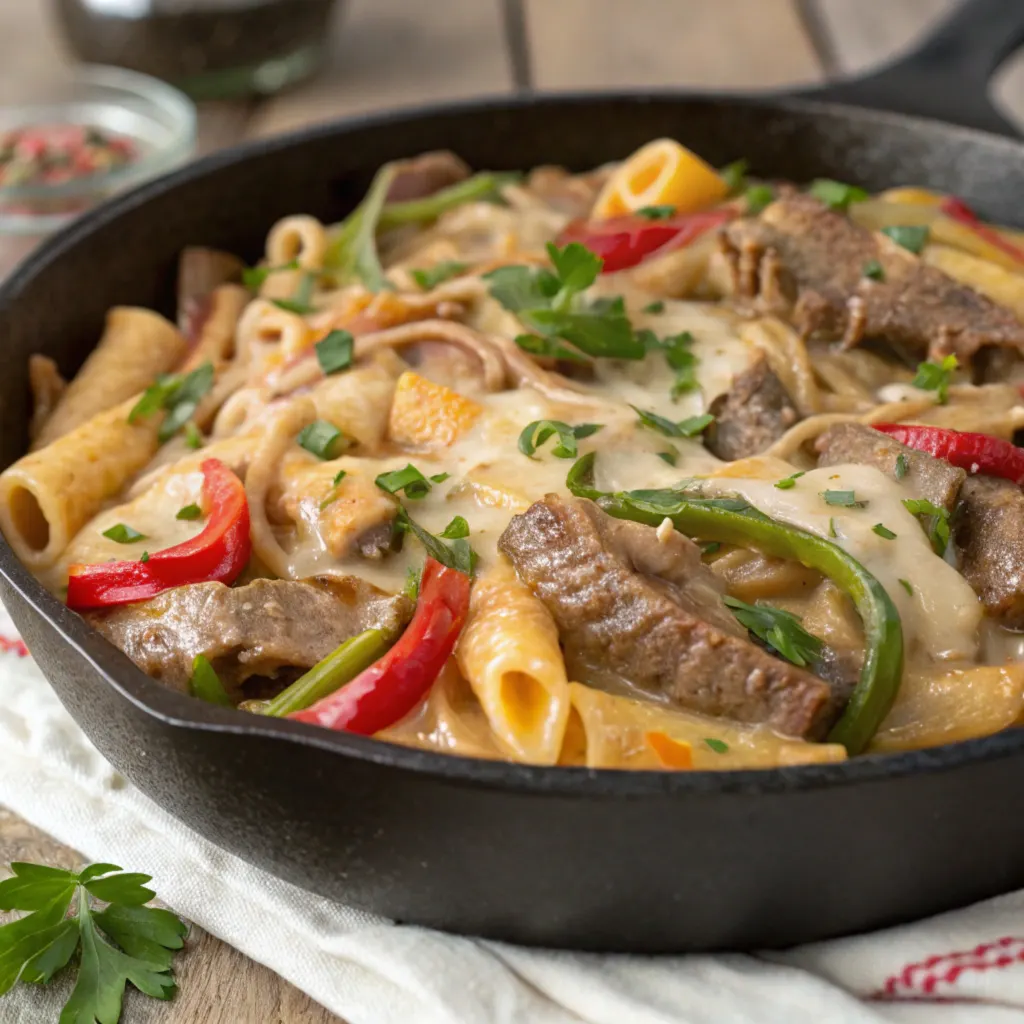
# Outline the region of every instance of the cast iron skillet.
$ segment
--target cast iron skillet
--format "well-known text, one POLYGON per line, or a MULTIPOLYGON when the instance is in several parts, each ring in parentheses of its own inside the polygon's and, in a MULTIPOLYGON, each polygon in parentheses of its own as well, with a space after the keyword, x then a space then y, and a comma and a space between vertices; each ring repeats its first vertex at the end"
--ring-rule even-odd
MULTIPOLYGON (((662 951, 783 946, 905 921, 1024 885, 1024 731, 892 757, 864 757, 848 764, 753 772, 660 774, 537 768, 440 756, 203 705, 155 684, 38 585, 0 540, 0 594, 64 704, 106 756, 142 790, 213 842, 302 887, 409 922, 534 944, 609 950, 662 951)), ((171 312, 176 256, 186 244, 211 244, 257 259, 268 227, 280 216, 300 210, 336 221, 356 203, 381 162, 447 146, 480 168, 525 168, 550 161, 582 169, 625 154, 652 137, 675 136, 717 165, 745 155, 759 174, 802 180, 827 175, 875 189, 914 182, 955 192, 996 220, 1015 222, 1024 185, 1024 144, 970 129, 1010 130, 982 97, 990 72, 1024 35, 1024 12, 1014 0, 974 0, 908 61, 859 82, 841 83, 818 94, 955 117, 969 128, 821 103, 670 94, 540 96, 497 100, 372 117, 321 127, 214 156, 99 209, 42 249, 0 290, 0 327, 6 371, 0 383, 0 465, 24 451, 28 413, 26 359, 31 352, 48 352, 70 374, 94 345, 109 306, 133 302, 171 312)))

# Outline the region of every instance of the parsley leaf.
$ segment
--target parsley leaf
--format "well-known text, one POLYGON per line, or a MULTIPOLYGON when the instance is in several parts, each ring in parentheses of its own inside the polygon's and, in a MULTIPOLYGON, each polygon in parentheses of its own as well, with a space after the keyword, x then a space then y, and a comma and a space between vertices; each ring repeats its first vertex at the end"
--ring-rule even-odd
POLYGON ((672 421, 653 412, 642 410, 635 406, 631 406, 637 414, 641 424, 666 436, 681 438, 691 438, 700 434, 713 422, 715 417, 711 414, 704 414, 693 416, 677 422, 672 421))
POLYGON ((821 496, 827 505, 850 508, 863 508, 867 506, 867 501, 857 501, 853 490, 826 490, 821 492, 821 496))
POLYGON ((336 329, 329 332, 323 339, 316 343, 315 349, 318 362, 325 375, 331 375, 349 368, 353 362, 354 342, 353 336, 349 331, 336 329))
POLYGON ((269 276, 274 273, 299 269, 299 264, 297 258, 288 262, 274 266, 259 266, 243 269, 242 274, 242 282, 247 289, 253 292, 258 292, 269 276))
POLYGON ((515 342, 523 351, 536 356, 583 363, 587 362, 587 358, 578 351, 552 339, 530 334, 522 334, 515 337, 515 342))
POLYGON ((150 556, 148 551, 144 551, 140 557, 139 561, 144 564, 150 560, 150 556))
POLYGON ((653 221, 669 219, 676 214, 676 207, 672 205, 653 205, 640 208, 635 211, 636 215, 653 221))
POLYGON ((862 271, 863 277, 880 282, 885 280, 885 275, 883 265, 877 260, 871 260, 864 264, 862 271))
MULTIPOLYGON (((411 533, 418 539, 431 557, 448 567, 472 576, 478 557, 471 547, 466 537, 456 537, 449 546, 420 526, 410 517, 405 509, 401 507, 395 521, 397 529, 411 533)), ((450 529, 462 517, 456 517, 446 530, 450 529)))
POLYGON ((434 483, 438 483, 439 484, 449 479, 450 475, 452 475, 447 472, 442 472, 430 476, 430 480, 434 483))
POLYGON ((646 314, 660 314, 664 312, 665 308, 665 303, 661 300, 655 300, 643 307, 642 312, 646 314))
POLYGON ((158 431, 158 439, 161 443, 167 441, 192 418, 201 400, 212 387, 214 374, 212 363, 206 362, 186 375, 176 374, 161 374, 145 392, 129 413, 128 421, 133 424, 140 419, 148 417, 162 410, 166 410, 167 414, 158 431))
POLYGON ((202 435, 198 428, 192 420, 185 423, 184 431, 184 435, 186 446, 191 449, 196 450, 202 447, 203 443, 202 435))
POLYGON ((824 646, 821 640, 805 631, 798 617, 784 610, 765 605, 752 605, 726 595, 723 600, 743 626, 774 650, 794 664, 804 667, 820 658, 824 646))
POLYGON ((411 464, 407 464, 403 469, 382 473, 375 478, 376 485, 391 494, 396 495, 402 492, 408 500, 419 500, 425 497, 431 489, 431 484, 421 472, 411 464))
POLYGON ((0 883, 0 909, 31 911, 28 915, 0 927, 0 997, 18 982, 47 983, 81 950, 77 981, 60 1017, 64 1021, 114 1024, 120 1017, 124 990, 128 980, 149 996, 169 1000, 176 990, 171 965, 175 953, 182 948, 187 926, 169 911, 143 906, 155 894, 143 884, 151 880, 149 875, 126 873, 114 864, 94 864, 77 873, 40 865, 12 862, 13 877, 0 883), (102 911, 96 910, 89 897, 110 904, 102 911), (73 902, 75 913, 67 916, 73 902))
POLYGON ((914 254, 919 254, 927 243, 931 229, 925 225, 893 225, 881 229, 882 233, 886 235, 898 245, 914 254))
POLYGON ((809 194, 820 200, 831 209, 844 212, 852 202, 863 202, 869 198, 868 194, 864 189, 844 183, 829 179, 815 179, 809 188, 809 194))
POLYGON ((202 517, 202 510, 198 504, 192 503, 181 508, 177 513, 175 519, 189 521, 198 519, 202 517))
MULTIPOLYGON (((595 358, 641 359, 645 354, 644 346, 636 337, 626 314, 622 297, 587 300, 580 294, 593 284, 603 265, 601 258, 579 243, 573 242, 561 248, 549 242, 547 250, 555 271, 515 265, 498 268, 483 276, 489 283, 490 293, 503 307, 516 314, 532 333, 546 339, 558 339, 568 342, 581 352, 595 358)), ((529 351, 520 336, 516 343, 529 351)))
POLYGON ((231 707, 233 704, 226 692, 222 683, 212 665, 204 655, 200 654, 193 659, 192 674, 189 680, 189 691, 192 696, 213 704, 231 707))
POLYGON ((445 539, 456 539, 467 538, 470 534, 469 526, 465 518, 461 516, 455 516, 442 532, 439 536, 445 539))
POLYGON ((918 365, 916 374, 912 382, 912 386, 925 390, 935 390, 939 404, 946 404, 948 400, 948 392, 952 377, 959 365, 957 358, 953 353, 945 357, 940 363, 928 362, 923 362, 918 365))
POLYGON ((422 269, 414 269, 409 272, 421 289, 428 291, 447 280, 464 273, 468 266, 466 263, 452 260, 445 260, 430 268, 422 269))
POLYGON ((297 443, 303 448, 322 460, 327 461, 336 457, 346 445, 346 441, 341 431, 330 422, 318 419, 301 430, 297 436, 297 443))
POLYGON ((145 535, 137 531, 129 525, 122 523, 118 523, 102 532, 102 535, 117 543, 124 544, 131 543, 145 538, 145 535))
POLYGON ((389 287, 379 257, 376 244, 376 233, 388 192, 396 174, 396 167, 392 164, 385 164, 377 172, 363 200, 349 216, 335 229, 324 258, 324 268, 339 286, 360 282, 371 291, 382 291, 389 287))
POLYGON ((304 316, 314 312, 315 308, 312 304, 312 297, 318 274, 307 271, 302 278, 294 296, 289 299, 271 299, 272 303, 283 310, 304 316))
POLYGON ((758 214, 774 201, 774 190, 768 184, 760 184, 749 187, 745 193, 747 212, 750 216, 758 214))
POLYGON ((730 193, 737 193, 744 188, 746 181, 746 176, 749 170, 749 161, 743 157, 719 169, 719 175, 726 184, 730 193))
POLYGON ((900 585, 904 588, 908 595, 913 595, 913 588, 911 584, 905 579, 900 578, 898 581, 900 585))
POLYGON ((713 751, 720 754, 727 752, 729 748, 729 746, 726 742, 716 738, 705 738, 704 741, 707 746, 713 751))
POLYGON ((602 428, 600 424, 583 424, 571 426, 561 421, 549 420, 532 421, 521 432, 518 442, 519 451, 529 458, 553 436, 557 434, 559 441, 552 449, 552 454, 559 458, 576 458, 578 453, 577 440, 590 436, 602 428))
POLYGON ((837 533, 835 525, 835 519, 830 517, 829 524, 829 529, 828 533, 829 537, 833 538, 837 538, 837 533))
POLYGON ((879 536, 885 539, 891 540, 896 538, 897 534, 886 527, 881 522, 872 527, 873 532, 879 536))
POLYGON ((907 456, 903 453, 899 453, 896 458, 894 474, 897 480, 902 480, 907 474, 909 467, 907 456))
POLYGON ((804 475, 806 471, 799 471, 786 478, 781 479, 774 484, 774 488, 784 490, 793 489, 796 484, 796 480, 804 475))
POLYGON ((950 539, 949 513, 945 508, 938 506, 926 499, 904 499, 902 503, 907 510, 920 518, 935 551, 940 557, 944 555, 950 539))
POLYGON ((678 461, 678 451, 670 448, 666 450, 657 452, 656 455, 670 466, 675 467, 678 461))

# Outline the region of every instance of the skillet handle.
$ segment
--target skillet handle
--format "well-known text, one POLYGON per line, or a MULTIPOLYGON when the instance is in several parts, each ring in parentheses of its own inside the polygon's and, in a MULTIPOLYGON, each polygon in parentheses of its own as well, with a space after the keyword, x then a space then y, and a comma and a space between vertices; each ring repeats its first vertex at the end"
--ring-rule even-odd
POLYGON ((943 120, 967 127, 1014 136, 1021 134, 990 102, 987 89, 994 72, 1024 41, 1024 4, 1019 0, 966 0, 922 42, 894 61, 862 77, 837 80, 819 88, 798 92, 800 98, 839 102, 943 120))

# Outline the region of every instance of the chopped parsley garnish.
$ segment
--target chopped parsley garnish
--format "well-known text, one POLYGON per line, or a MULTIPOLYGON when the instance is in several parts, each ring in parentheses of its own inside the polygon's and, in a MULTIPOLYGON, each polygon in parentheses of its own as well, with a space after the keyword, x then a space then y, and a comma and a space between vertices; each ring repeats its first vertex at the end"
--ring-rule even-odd
POLYGON ((90 864, 77 873, 45 865, 17 862, 10 864, 14 875, 0 883, 0 909, 30 912, 0 927, 0 997, 20 981, 46 985, 73 960, 77 976, 60 1016, 66 1022, 115 1024, 121 1017, 124 992, 128 981, 147 996, 168 1001, 177 990, 171 963, 184 944, 188 926, 168 910, 145 906, 156 894, 145 885, 152 880, 150 875, 123 872, 116 864, 90 864), (101 911, 94 900, 106 905, 101 911))
POLYGON ((919 254, 928 242, 930 231, 929 226, 911 225, 894 225, 881 228, 882 232, 898 245, 912 253, 919 254))
POLYGON ((720 739, 707 737, 704 741, 708 748, 715 752, 715 753, 722 754, 727 752, 729 748, 728 744, 720 739))
POLYGON ((347 475, 347 470, 339 470, 333 479, 333 485, 336 486, 340 484, 347 475))
POLYGON ((834 518, 830 518, 829 523, 829 536, 832 538, 837 538, 837 533, 834 518))
POLYGON ((452 260, 448 260, 437 263, 434 267, 423 269, 414 269, 409 272, 421 289, 428 291, 447 280, 464 273, 468 266, 466 263, 452 260))
POLYGON ((670 368, 677 373, 671 389, 671 396, 674 402, 684 394, 694 391, 700 386, 696 376, 696 369, 700 359, 690 350, 695 338, 688 330, 661 339, 650 329, 642 329, 635 334, 647 352, 662 352, 670 368))
POLYGON ((411 463, 402 469, 383 473, 374 478, 376 485, 391 494, 396 495, 402 492, 408 500, 419 500, 425 497, 431 489, 431 485, 427 478, 415 467, 411 463))
POLYGON ((450 478, 450 474, 446 472, 442 472, 437 474, 431 475, 430 480, 435 483, 440 484, 450 478))
POLYGON ((561 421, 549 420, 532 421, 525 427, 519 436, 518 445, 519 451, 528 457, 533 458, 535 452, 553 436, 558 435, 559 441, 552 449, 552 454, 559 458, 576 458, 578 453, 577 440, 590 436, 602 428, 600 424, 583 424, 571 426, 561 421))
POLYGON ((139 559, 142 564, 148 563, 150 559, 150 555, 149 555, 148 551, 144 551, 139 559))
POLYGON ((354 342, 353 336, 349 331, 336 329, 332 331, 315 345, 316 356, 319 364, 325 375, 331 375, 347 369, 351 366, 353 360, 354 342))
POLYGON ((339 488, 341 483, 347 475, 347 471, 340 469, 333 479, 331 487, 323 499, 319 502, 319 510, 323 511, 335 501, 339 496, 339 488))
POLYGON ((274 266, 259 266, 243 269, 242 274, 242 281, 245 287, 251 291, 258 292, 271 274, 298 269, 299 265, 297 258, 286 263, 274 266))
POLYGON ((671 205, 653 205, 644 207, 635 211, 636 215, 653 221, 669 219, 676 214, 676 207, 671 205))
POLYGON ((294 296, 289 299, 271 299, 272 303, 283 310, 300 315, 307 315, 316 311, 311 303, 313 292, 318 275, 312 272, 305 272, 294 296))
POLYGON ((945 357, 940 363, 928 362, 923 362, 918 365, 916 374, 912 382, 912 386, 924 390, 934 390, 939 404, 946 404, 948 400, 948 392, 952 377, 959 365, 957 358, 953 353, 945 357))
POLYGON ((336 457, 345 446, 346 442, 342 432, 330 422, 323 420, 316 420, 301 430, 297 437, 297 444, 320 459, 327 461, 336 457))
POLYGON ((839 211, 845 211, 851 203, 865 201, 870 197, 864 189, 844 183, 829 179, 815 179, 809 188, 809 194, 820 200, 831 209, 839 211))
POLYGON ((786 478, 781 479, 774 484, 775 488, 784 490, 793 489, 796 485, 796 480, 805 475, 805 471, 799 471, 786 478))
POLYGON ((950 533, 949 514, 946 509, 936 505, 927 499, 903 499, 903 505, 912 514, 920 518, 935 552, 940 556, 944 555, 950 539, 950 533))
POLYGON ((726 595, 723 600, 741 624, 759 639, 792 663, 804 667, 820 658, 824 646, 821 640, 804 630, 798 617, 781 609, 765 605, 752 605, 726 595))
POLYGON ((656 300, 643 307, 642 311, 646 314, 660 314, 664 312, 665 308, 665 303, 661 300, 656 300))
POLYGON ((671 466, 676 467, 678 460, 678 452, 674 449, 667 449, 656 453, 658 457, 671 466))
POLYGON ((405 509, 401 507, 395 521, 397 528, 413 534, 420 542, 431 557, 448 567, 472 576, 478 557, 471 547, 466 536, 458 537, 449 544, 425 530, 410 517, 405 509))
POLYGON ((877 260, 871 260, 864 264, 862 271, 864 277, 873 280, 881 282, 885 280, 885 275, 883 265, 877 260))
POLYGON ((761 184, 748 187, 745 194, 748 215, 755 215, 759 213, 774 201, 774 191, 772 187, 766 184, 761 184))
POLYGON ((913 595, 913 588, 909 581, 901 578, 898 581, 900 585, 904 588, 908 595, 913 595))
POLYGON ((218 675, 209 661, 204 655, 200 654, 194 658, 191 677, 188 685, 190 694, 211 703, 226 706, 233 706, 218 675))
POLYGON ((190 521, 198 519, 202 517, 202 509, 198 504, 192 503, 181 508, 176 514, 176 519, 181 520, 190 521))
POLYGON ((721 549, 721 542, 715 541, 710 541, 708 542, 704 542, 699 545, 704 556, 715 554, 721 549))
MULTIPOLYGON (((505 308, 516 314, 532 333, 544 339, 558 339, 567 342, 586 355, 596 358, 642 359, 645 354, 644 345, 637 338, 626 315, 622 297, 586 299, 580 294, 594 283, 603 265, 601 258, 579 243, 573 242, 561 248, 551 243, 546 247, 555 271, 524 266, 501 267, 483 276, 490 284, 490 294, 505 308)), ((526 348, 520 337, 516 343, 526 348)))
POLYGON ((882 538, 890 540, 895 539, 897 535, 892 531, 886 527, 881 522, 872 527, 873 532, 882 538))
POLYGON ((820 493, 826 504, 833 506, 852 508, 863 508, 867 506, 867 501, 857 501, 854 490, 826 490, 820 493))
POLYGON ((467 538, 470 534, 469 526, 465 518, 461 516, 455 516, 442 532, 439 537, 446 539, 456 539, 467 538))
POLYGON ((716 418, 711 414, 705 414, 697 415, 675 422, 650 411, 642 410, 635 406, 631 406, 637 414, 640 422, 644 426, 669 437, 686 438, 691 438, 701 434, 716 418))
POLYGON ((124 544, 131 543, 145 538, 146 536, 125 523, 118 523, 101 533, 103 536, 117 543, 124 544))
POLYGON ((907 474, 909 467, 907 456, 903 453, 899 453, 896 458, 895 467, 895 477, 898 481, 904 479, 907 474))
POLYGON ((186 375, 176 374, 161 374, 145 392, 129 413, 128 420, 131 424, 165 409, 167 414, 158 431, 158 438, 161 443, 167 441, 192 418, 200 401, 212 387, 214 374, 212 363, 206 362, 186 375))
POLYGON ((553 339, 531 334, 522 334, 515 337, 515 342, 518 347, 529 354, 541 357, 583 363, 587 363, 587 358, 577 350, 553 339))
POLYGON ((415 602, 418 600, 421 578, 422 569, 410 566, 407 570, 406 581, 402 591, 403 595, 415 602))
POLYGON ((201 448, 203 443, 202 435, 198 428, 193 421, 189 420, 184 427, 184 438, 187 447, 194 450, 201 448))
POLYGON ((719 169, 719 174, 728 187, 730 193, 737 193, 745 187, 747 174, 749 170, 749 161, 743 157, 719 169))

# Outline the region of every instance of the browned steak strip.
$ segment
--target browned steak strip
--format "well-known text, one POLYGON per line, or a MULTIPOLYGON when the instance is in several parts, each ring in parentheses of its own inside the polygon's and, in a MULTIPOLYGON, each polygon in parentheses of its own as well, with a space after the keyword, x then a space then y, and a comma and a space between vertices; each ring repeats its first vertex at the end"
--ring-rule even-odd
POLYGON ((961 502, 955 523, 954 535, 961 552, 960 570, 983 603, 987 614, 1000 621, 1002 625, 1015 629, 1024 629, 1024 492, 1012 481, 981 475, 967 478, 960 492, 961 502))
POLYGON ((766 311, 788 315, 803 333, 843 338, 846 345, 854 345, 864 338, 881 338, 935 358, 953 352, 965 366, 978 349, 988 346, 1009 346, 1024 351, 1024 328, 1011 312, 925 263, 880 233, 869 231, 806 195, 795 195, 770 204, 758 218, 735 221, 725 229, 723 244, 733 270, 733 282, 738 298, 766 311), (882 266, 882 280, 865 277, 864 268, 875 260, 882 266))
POLYGON ((428 152, 414 158, 397 162, 395 177, 390 186, 387 197, 388 202, 407 201, 426 197, 463 180, 470 175, 470 168, 455 154, 446 150, 428 152))
POLYGON ((512 519, 498 545, 512 561, 519 576, 549 608, 559 628, 570 674, 591 681, 615 677, 652 696, 709 715, 726 716, 742 722, 767 723, 783 734, 816 737, 823 734, 835 710, 829 686, 809 673, 776 658, 749 641, 722 602, 718 583, 702 564, 695 544, 674 533, 664 545, 653 528, 611 519, 591 501, 549 495, 512 519))
POLYGON ((874 466, 886 474, 899 479, 900 455, 906 470, 902 478, 907 485, 908 497, 925 498, 951 512, 966 476, 965 471, 931 455, 914 450, 878 431, 859 423, 842 423, 829 428, 816 441, 819 466, 854 464, 874 466))
POLYGON ((705 435, 705 446, 720 459, 732 461, 759 454, 776 442, 799 418, 797 411, 779 378, 768 367, 767 362, 762 356, 749 368, 735 377, 730 390, 713 401, 708 411, 717 417, 705 435))
POLYGON ((356 577, 321 578, 304 581, 259 579, 235 589, 215 582, 181 586, 147 601, 86 615, 87 620, 149 675, 176 690, 187 692, 194 657, 206 655, 230 691, 252 675, 272 676, 283 667, 309 668, 347 639, 370 627, 397 629, 411 616, 412 604, 405 596, 389 596, 356 577))

